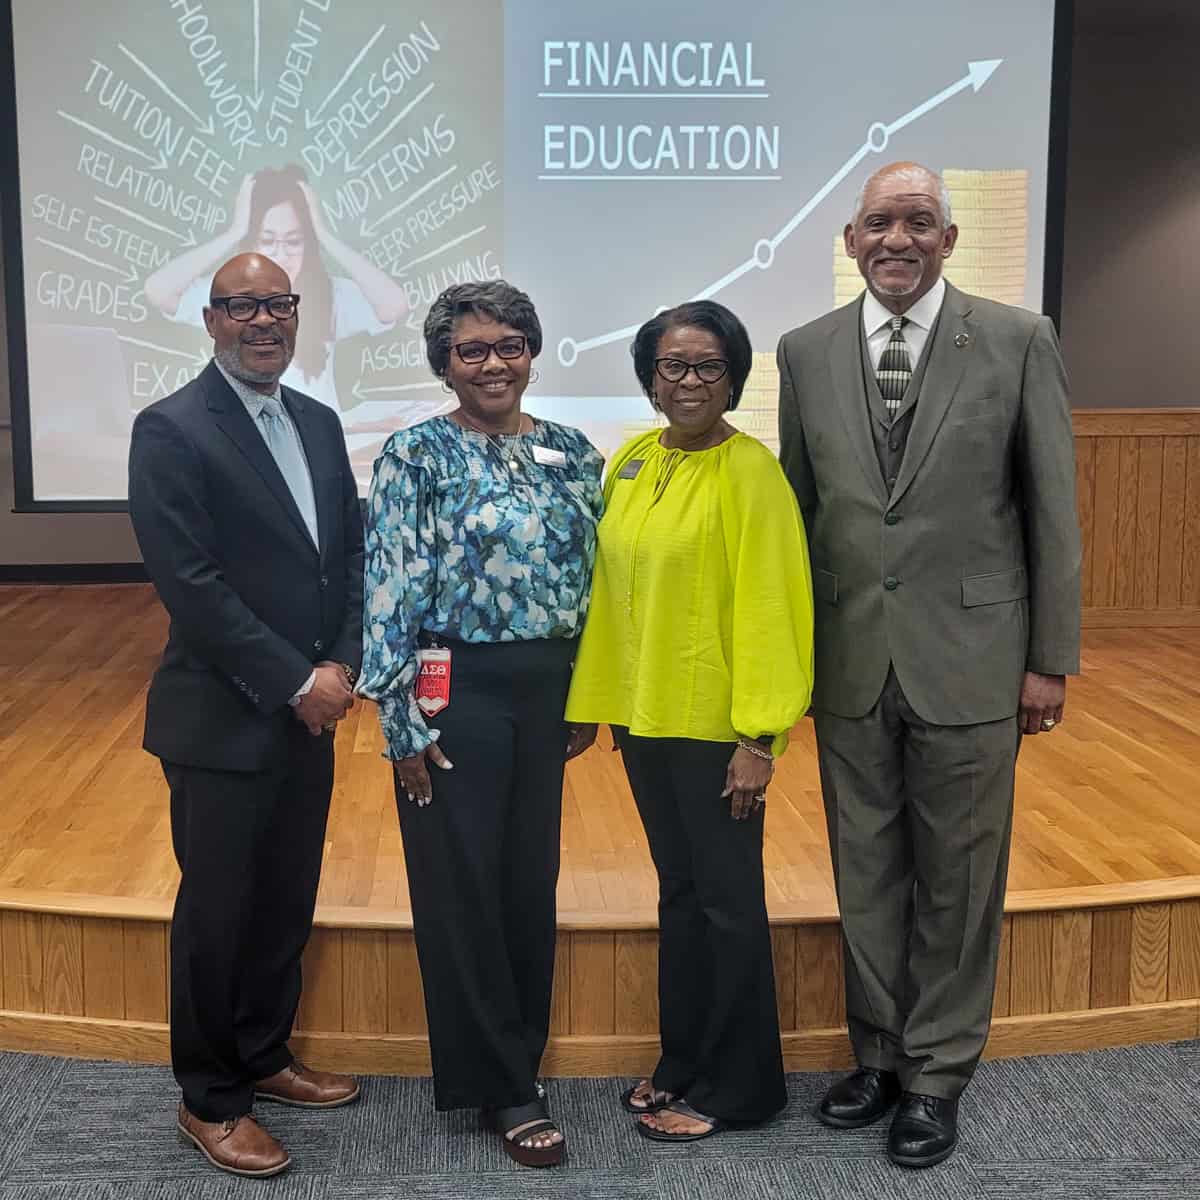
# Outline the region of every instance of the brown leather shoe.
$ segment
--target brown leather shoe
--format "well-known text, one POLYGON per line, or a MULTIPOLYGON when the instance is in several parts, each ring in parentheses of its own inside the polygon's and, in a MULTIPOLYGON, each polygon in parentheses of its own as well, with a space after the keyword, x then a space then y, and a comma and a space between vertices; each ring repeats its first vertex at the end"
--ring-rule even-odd
POLYGON ((313 1070, 307 1067, 298 1060, 294 1060, 287 1068, 255 1084, 256 1098, 304 1108, 332 1108, 355 1102, 360 1096, 359 1084, 351 1076, 313 1070))
POLYGON ((269 1177, 280 1173, 290 1166, 290 1157, 281 1144, 248 1115, 214 1123, 200 1121, 181 1103, 178 1109, 177 1127, 181 1140, 192 1143, 217 1168, 236 1175, 252 1177, 269 1177))

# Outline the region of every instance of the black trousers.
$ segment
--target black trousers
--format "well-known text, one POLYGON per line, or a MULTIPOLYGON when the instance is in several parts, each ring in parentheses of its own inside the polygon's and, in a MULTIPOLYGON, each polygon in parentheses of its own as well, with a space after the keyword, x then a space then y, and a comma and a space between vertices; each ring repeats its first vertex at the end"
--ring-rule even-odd
POLYGON ((428 1021, 437 1109, 516 1105, 533 1101, 538 1070, 548 1034, 556 934, 556 903, 566 731, 563 715, 575 643, 560 638, 479 645, 447 641, 452 650, 450 704, 429 723, 440 731, 439 746, 454 765, 449 772, 430 765, 433 802, 422 808, 396 792, 428 1021))
POLYGON ((729 799, 721 797, 733 744, 666 738, 642 738, 614 729, 659 878, 659 987, 662 1054, 653 1076, 654 1087, 684 1096, 698 1111, 724 1120, 754 1122, 768 1118, 786 1104, 771 944, 765 900, 762 855, 764 809, 742 821, 732 819, 729 799))
POLYGON ((287 1046, 301 991, 301 956, 311 931, 333 778, 333 735, 312 736, 296 721, 285 762, 272 770, 245 773, 211 770, 163 762, 163 770, 170 788, 172 839, 182 877, 176 899, 171 932, 171 1048, 173 1068, 188 1109, 201 1120, 219 1121, 251 1111, 254 1082, 285 1068, 293 1059, 287 1046))

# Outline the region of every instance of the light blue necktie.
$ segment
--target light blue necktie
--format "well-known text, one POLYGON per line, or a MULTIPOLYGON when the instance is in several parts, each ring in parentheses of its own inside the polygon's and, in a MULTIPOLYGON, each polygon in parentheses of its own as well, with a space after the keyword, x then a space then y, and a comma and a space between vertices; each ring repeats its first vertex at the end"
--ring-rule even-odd
POLYGON ((285 417, 281 400, 263 396, 259 421, 264 439, 294 499, 315 546, 319 546, 316 509, 311 477, 297 433, 285 417))

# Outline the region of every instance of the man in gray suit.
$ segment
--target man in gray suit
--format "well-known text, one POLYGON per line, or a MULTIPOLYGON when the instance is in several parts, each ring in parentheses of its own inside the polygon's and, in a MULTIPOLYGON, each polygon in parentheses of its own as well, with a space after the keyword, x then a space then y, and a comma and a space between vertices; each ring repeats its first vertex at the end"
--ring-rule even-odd
POLYGON ((1080 545, 1074 495, 1074 450, 1065 376, 1053 327, 1047 317, 963 294, 940 277, 958 237, 941 177, 917 164, 897 162, 867 180, 844 242, 867 282, 862 298, 782 337, 779 348, 781 459, 802 508, 810 542, 816 605, 816 675, 813 711, 844 943, 848 1026, 859 1069, 829 1090, 816 1115, 829 1126, 853 1129, 879 1120, 899 1101, 889 1137, 888 1156, 901 1165, 923 1168, 949 1157, 957 1142, 957 1099, 972 1075, 988 1035, 1009 850, 1015 765, 1021 735, 1051 731, 1062 718, 1066 675, 1079 671, 1080 545))

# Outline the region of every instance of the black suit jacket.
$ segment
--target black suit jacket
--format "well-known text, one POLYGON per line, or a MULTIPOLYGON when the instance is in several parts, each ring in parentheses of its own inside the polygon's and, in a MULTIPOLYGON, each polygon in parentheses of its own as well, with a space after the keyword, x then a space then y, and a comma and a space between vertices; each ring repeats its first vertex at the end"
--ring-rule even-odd
POLYGON ((301 436, 314 486, 320 546, 315 548, 283 477, 253 420, 213 362, 194 381, 141 412, 134 423, 130 450, 129 507, 144 562, 171 619, 167 645, 148 694, 144 747, 166 761, 205 768, 250 771, 276 764, 286 752, 289 723, 296 719, 286 702, 307 679, 315 662, 328 659, 359 669, 361 662, 363 531, 357 492, 337 414, 317 401, 284 387, 283 400, 301 436))

